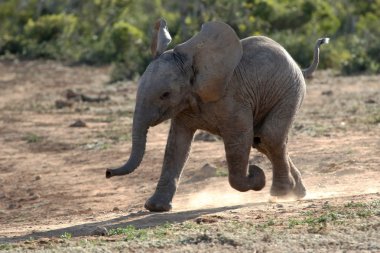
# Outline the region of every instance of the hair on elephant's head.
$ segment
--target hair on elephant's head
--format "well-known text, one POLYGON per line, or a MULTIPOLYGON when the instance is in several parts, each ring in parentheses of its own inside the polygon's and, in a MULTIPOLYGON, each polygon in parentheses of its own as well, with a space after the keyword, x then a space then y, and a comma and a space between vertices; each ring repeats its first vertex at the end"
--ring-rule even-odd
POLYGON ((206 103, 216 101, 222 97, 236 67, 239 63, 243 53, 240 41, 233 29, 225 23, 219 22, 209 22, 202 25, 201 31, 187 41, 176 46, 171 50, 165 51, 171 40, 165 20, 161 19, 155 23, 151 47, 153 59, 140 79, 137 94, 132 133, 133 138, 131 155, 127 163, 119 169, 107 170, 106 177, 131 173, 139 165, 144 155, 147 131, 150 126, 156 125, 174 116, 183 110, 190 107, 196 109, 198 103, 206 103))

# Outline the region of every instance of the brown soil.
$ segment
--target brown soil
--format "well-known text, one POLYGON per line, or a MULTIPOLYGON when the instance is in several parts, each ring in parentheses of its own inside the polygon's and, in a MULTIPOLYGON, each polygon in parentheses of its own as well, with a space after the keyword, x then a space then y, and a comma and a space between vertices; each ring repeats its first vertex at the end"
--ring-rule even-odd
MULTIPOLYGON (((266 158, 252 149, 251 161, 263 168, 267 177, 267 186, 260 192, 239 193, 230 188, 226 175, 226 166, 223 143, 219 140, 213 142, 197 141, 193 143, 191 155, 183 174, 180 186, 173 203, 173 212, 153 216, 143 209, 144 202, 153 192, 160 173, 169 124, 165 122, 149 131, 146 154, 140 167, 131 175, 105 180, 105 168, 119 166, 127 160, 131 147, 130 134, 136 87, 136 83, 130 82, 107 84, 109 67, 89 67, 83 66, 69 67, 50 61, 29 61, 24 62, 0 62, 0 243, 24 241, 32 237, 58 237, 67 231, 74 236, 89 236, 96 226, 114 227, 130 224, 140 228, 162 224, 166 221, 175 223, 200 218, 208 214, 228 215, 232 209, 241 220, 254 221, 253 216, 270 214, 273 203, 268 202, 271 179, 271 168, 266 158), (107 97, 111 98, 93 102, 67 97, 68 89, 90 97, 107 97), (214 175, 202 176, 201 168, 208 163, 217 169, 214 175), (78 127, 69 127, 79 120, 83 123, 78 127), (65 103, 57 105, 57 100, 65 103)), ((296 212, 306 205, 323 203, 326 198, 337 204, 349 201, 379 200, 380 182, 380 76, 340 77, 326 71, 317 73, 314 79, 308 82, 308 92, 291 134, 289 142, 290 154, 297 167, 301 170, 308 193, 304 201, 286 201, 284 206, 296 212)), ((214 216, 210 223, 219 222, 214 216)))

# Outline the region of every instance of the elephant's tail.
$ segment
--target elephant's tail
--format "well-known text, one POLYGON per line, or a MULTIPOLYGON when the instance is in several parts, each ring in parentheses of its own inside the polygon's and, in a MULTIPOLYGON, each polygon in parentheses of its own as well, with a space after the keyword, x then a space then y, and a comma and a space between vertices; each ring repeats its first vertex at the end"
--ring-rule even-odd
POLYGON ((311 65, 306 69, 303 69, 302 71, 304 78, 311 78, 313 73, 317 69, 319 61, 319 49, 322 44, 328 44, 329 42, 329 38, 321 38, 319 39, 318 39, 315 45, 314 50, 313 61, 311 65))

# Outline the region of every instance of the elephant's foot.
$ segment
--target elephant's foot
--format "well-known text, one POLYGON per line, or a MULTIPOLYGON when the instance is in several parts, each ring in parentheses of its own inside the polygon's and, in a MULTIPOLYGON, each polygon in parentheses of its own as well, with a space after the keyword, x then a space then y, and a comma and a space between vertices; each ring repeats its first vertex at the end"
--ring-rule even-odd
POLYGON ((170 200, 168 200, 168 198, 159 194, 156 193, 148 199, 145 204, 144 207, 148 210, 152 212, 166 212, 171 210, 172 208, 172 204, 170 200))
POLYGON ((249 172, 248 176, 246 175, 242 175, 230 173, 229 176, 229 182, 232 188, 241 192, 245 192, 251 190, 259 191, 260 190, 265 186, 265 182, 266 180, 265 175, 262 169, 257 166, 253 165, 249 165, 249 172))
POLYGON ((296 184, 292 176, 290 175, 286 178, 281 178, 273 179, 272 188, 271 186, 270 195, 273 196, 279 197, 281 196, 285 196, 289 194, 294 191, 296 184))
POLYGON ((295 187, 294 188, 292 193, 294 194, 297 199, 301 199, 305 197, 306 195, 306 189, 301 180, 297 180, 296 183, 295 187))
POLYGON ((248 177, 253 179, 254 180, 254 184, 253 185, 252 190, 257 191, 259 191, 264 188, 264 187, 266 183, 266 178, 264 173, 262 169, 259 167, 255 165, 249 165, 249 171, 248 177))

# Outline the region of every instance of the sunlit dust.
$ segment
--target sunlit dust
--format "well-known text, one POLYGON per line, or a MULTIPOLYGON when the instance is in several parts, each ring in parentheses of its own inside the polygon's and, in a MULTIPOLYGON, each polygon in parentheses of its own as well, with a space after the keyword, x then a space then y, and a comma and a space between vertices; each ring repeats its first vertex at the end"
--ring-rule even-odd
POLYGON ((264 194, 261 192, 255 192, 251 191, 247 192, 239 192, 233 189, 229 187, 220 187, 223 189, 210 188, 212 187, 207 188, 202 191, 185 196, 181 198, 176 199, 174 204, 177 209, 187 210, 203 208, 221 207, 230 206, 241 205, 245 205, 250 203, 267 202, 268 200, 268 195, 264 194))
MULTIPOLYGON (((274 203, 293 202, 299 200, 293 195, 282 197, 275 197, 270 195, 268 190, 258 192, 250 191, 242 193, 235 190, 227 186, 209 186, 209 187, 199 192, 181 196, 176 198, 173 203, 177 211, 178 210, 190 210, 208 208, 224 207, 241 205, 243 206, 247 206, 254 203, 274 203)), ((327 198, 348 196, 354 194, 351 192, 337 191, 333 189, 322 191, 318 190, 318 191, 311 189, 302 200, 324 199, 327 198)), ((378 193, 380 189, 374 187, 361 190, 358 194, 378 193)))

